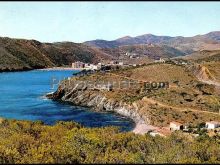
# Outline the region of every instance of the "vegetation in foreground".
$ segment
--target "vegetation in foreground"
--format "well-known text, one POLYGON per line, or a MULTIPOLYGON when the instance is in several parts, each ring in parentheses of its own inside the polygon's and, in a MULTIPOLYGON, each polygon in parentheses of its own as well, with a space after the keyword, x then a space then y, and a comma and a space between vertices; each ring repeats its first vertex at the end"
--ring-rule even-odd
POLYGON ((74 122, 58 122, 56 125, 52 126, 45 125, 40 122, 35 122, 11 120, 2 120, 0 126, 0 163, 81 163, 220 163, 220 137, 216 136, 210 137, 205 134, 196 138, 188 138, 177 132, 166 138, 160 137, 152 137, 149 135, 136 135, 130 132, 124 133, 120 133, 116 127, 94 128, 85 128, 74 122))

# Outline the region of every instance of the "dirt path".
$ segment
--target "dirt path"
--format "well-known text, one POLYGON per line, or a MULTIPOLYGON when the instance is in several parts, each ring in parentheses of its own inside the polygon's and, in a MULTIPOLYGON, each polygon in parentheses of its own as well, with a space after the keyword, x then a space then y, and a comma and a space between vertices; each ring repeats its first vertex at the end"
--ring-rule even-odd
MULTIPOLYGON (((126 79, 140 82, 140 83, 149 82, 147 81, 136 79, 129 77, 119 75, 112 73, 107 73, 110 75, 115 76, 126 79)), ((177 85, 175 85, 169 84, 169 88, 177 88, 177 85)))
MULTIPOLYGON (((220 114, 216 112, 205 111, 201 111, 203 110, 193 108, 185 107, 186 108, 182 107, 178 107, 169 105, 150 98, 145 97, 141 100, 148 102, 147 103, 153 104, 157 104, 159 106, 166 108, 171 108, 178 111, 191 111, 199 113, 203 113, 214 114, 220 114)), ((135 81, 144 82, 145 82, 145 81, 132 78, 124 76, 119 75, 112 73, 108 73, 108 74, 122 78, 123 78, 135 81)), ((199 79, 199 81, 210 84, 214 85, 220 89, 220 83, 210 80, 211 81, 207 81, 199 79)), ((170 88, 176 88, 176 86, 169 85, 170 88)))
POLYGON ((150 98, 144 97, 142 100, 148 103, 152 104, 156 104, 161 107, 168 108, 172 108, 173 110, 182 111, 191 111, 201 113, 203 113, 216 114, 214 115, 218 114, 219 114, 219 113, 207 111, 203 111, 199 109, 191 108, 187 107, 183 108, 185 107, 179 107, 173 106, 160 102, 156 100, 154 100, 150 98))
MULTIPOLYGON (((209 114, 218 115, 219 113, 207 111, 203 111, 199 109, 184 107, 182 107, 172 106, 156 100, 150 98, 144 97, 142 100, 148 104, 157 104, 158 106, 170 109, 171 107, 174 110, 183 112, 184 111, 190 111, 198 113, 204 113, 209 114)), ((150 125, 143 123, 138 123, 134 129, 132 131, 133 133, 138 134, 142 134, 142 135, 150 131, 151 130, 158 130, 158 127, 151 125, 150 125)), ((116 76, 121 78, 130 80, 137 81, 141 83, 145 82, 146 81, 136 79, 129 77, 119 75, 112 73, 108 73, 109 75, 116 76)), ((209 84, 215 85, 217 89, 219 89, 220 92, 220 83, 213 81, 214 80, 208 81, 202 80, 197 77, 199 80, 200 81, 209 84)), ((177 86, 169 84, 169 88, 176 88, 177 86)))

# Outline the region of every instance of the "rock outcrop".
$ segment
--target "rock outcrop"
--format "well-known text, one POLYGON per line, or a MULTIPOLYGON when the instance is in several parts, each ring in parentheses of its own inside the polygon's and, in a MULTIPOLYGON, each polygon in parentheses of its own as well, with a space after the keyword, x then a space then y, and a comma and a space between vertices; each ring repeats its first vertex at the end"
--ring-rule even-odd
POLYGON ((88 89, 88 86, 84 85, 83 87, 77 82, 71 81, 71 85, 67 85, 67 80, 66 80, 62 82, 58 88, 58 90, 52 94, 48 94, 47 97, 54 100, 58 101, 67 102, 71 104, 89 107, 91 108, 95 111, 105 111, 114 112, 126 117, 128 117, 133 120, 136 124, 139 123, 143 123, 148 124, 148 119, 141 117, 138 112, 138 107, 135 103, 131 104, 125 103, 121 101, 119 102, 115 100, 112 98, 106 98, 98 89, 94 90, 88 89))

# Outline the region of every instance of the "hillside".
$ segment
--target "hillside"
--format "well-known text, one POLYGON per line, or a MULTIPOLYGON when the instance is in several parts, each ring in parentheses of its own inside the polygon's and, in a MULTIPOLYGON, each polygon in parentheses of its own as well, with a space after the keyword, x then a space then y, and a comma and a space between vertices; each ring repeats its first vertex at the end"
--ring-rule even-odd
POLYGON ((147 57, 150 59, 157 59, 161 57, 162 58, 169 58, 186 55, 184 53, 176 49, 165 45, 147 44, 137 44, 135 45, 130 45, 120 46, 116 48, 106 48, 101 49, 102 51, 107 53, 113 56, 113 57, 122 58, 126 58, 126 53, 129 54, 134 54, 137 56, 143 57, 147 57))
POLYGON ((216 81, 220 82, 220 50, 211 50, 213 51, 207 50, 202 50, 204 51, 199 51, 186 56, 181 57, 177 57, 177 59, 179 58, 190 61, 194 63, 197 63, 207 68, 212 74, 215 78, 216 81))
POLYGON ((51 43, 42 43, 38 41, 34 40, 17 39, 5 38, 0 38, 0 71, 21 70, 25 70, 32 69, 49 67, 58 66, 69 65, 73 62, 79 60, 85 62, 96 63, 103 60, 110 59, 112 58, 108 55, 95 48, 92 48, 88 46, 81 44, 69 42, 51 43))
POLYGON ((117 41, 109 41, 97 39, 98 40, 88 41, 84 42, 85 45, 91 46, 99 48, 114 48, 119 46, 117 41))
POLYGON ((194 59, 198 57, 196 62, 200 62, 205 60, 206 62, 211 61, 219 61, 220 37, 220 32, 216 32, 211 32, 204 35, 199 35, 192 37, 180 37, 158 36, 150 34, 143 35, 135 37, 126 36, 112 41, 100 40, 89 41, 84 43, 63 42, 49 43, 42 43, 36 40, 14 39, 5 37, 0 39, 0 71, 25 70, 48 67, 69 65, 73 62, 78 61, 93 63, 104 61, 108 61, 114 59, 118 60, 119 59, 123 60, 128 63, 144 63, 142 62, 157 59, 161 57, 164 58, 170 58, 188 55, 185 59, 194 59), (128 53, 138 55, 141 59, 131 59, 126 54, 128 53))
MULTIPOLYGON (((103 72, 81 77, 72 78, 71 82, 71 86, 65 86, 66 82, 65 81, 61 83, 57 91, 53 94, 52 98, 56 100, 70 102, 77 105, 93 107, 96 110, 112 111, 131 118, 137 123, 144 122, 144 123, 156 126, 167 126, 172 121, 178 121, 189 124, 197 124, 201 122, 212 120, 219 120, 218 112, 220 107, 220 96, 213 85, 210 85, 200 82, 191 70, 186 67, 172 64, 160 64, 153 63, 147 65, 118 70, 107 73, 101 73, 103 72), (118 87, 118 83, 126 81, 129 80, 135 82, 141 81, 150 82, 169 82, 169 88, 149 89, 145 89, 142 82, 126 88, 126 85, 124 88, 118 87), (78 80, 82 81, 97 82, 111 82, 115 83, 112 91, 97 89, 93 90, 88 87, 81 89, 77 84, 78 80)), ((203 74, 205 72, 199 72, 199 74, 203 74)))
POLYGON ((183 57, 178 57, 186 60, 190 60, 196 62, 212 62, 210 61, 215 62, 220 61, 220 50, 201 50, 203 51, 198 51, 191 54, 187 55, 183 57))
POLYGON ((198 35, 191 37, 186 37, 178 36, 174 37, 166 36, 158 36, 151 34, 147 34, 134 37, 127 36, 114 40, 110 41, 102 40, 97 40, 89 41, 85 42, 85 44, 98 47, 99 48, 114 48, 125 45, 144 44, 164 44, 170 46, 179 50, 183 52, 184 53, 189 54, 195 51, 207 49, 205 50, 214 50, 219 49, 220 45, 220 32, 218 31, 214 31, 216 32, 212 32, 202 35, 198 35))
POLYGON ((113 48, 125 45, 143 44, 147 44, 154 43, 152 44, 161 43, 164 41, 166 41, 172 39, 172 37, 166 36, 158 36, 150 34, 146 34, 144 35, 143 35, 135 37, 126 36, 112 41, 100 40, 96 40, 88 41, 84 42, 85 44, 98 47, 101 48, 113 48))

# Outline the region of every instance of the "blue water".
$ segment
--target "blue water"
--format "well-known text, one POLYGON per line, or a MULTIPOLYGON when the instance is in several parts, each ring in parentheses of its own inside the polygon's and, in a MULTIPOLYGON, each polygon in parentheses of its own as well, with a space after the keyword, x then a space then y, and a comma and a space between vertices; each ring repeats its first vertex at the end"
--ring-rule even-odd
POLYGON ((47 124, 52 125, 59 121, 74 121, 80 123, 85 126, 90 127, 115 126, 119 126, 122 131, 130 131, 133 127, 133 122, 123 117, 113 113, 104 113, 94 112, 87 108, 86 107, 74 106, 67 104, 57 102, 44 98, 45 94, 55 91, 57 87, 58 82, 65 78, 72 76, 73 73, 78 71, 56 71, 34 70, 35 71, 21 72, 0 73, 0 116, 4 118, 12 119, 27 120, 33 120, 31 121, 40 120, 47 124), (55 86, 51 85, 54 84, 55 86))

